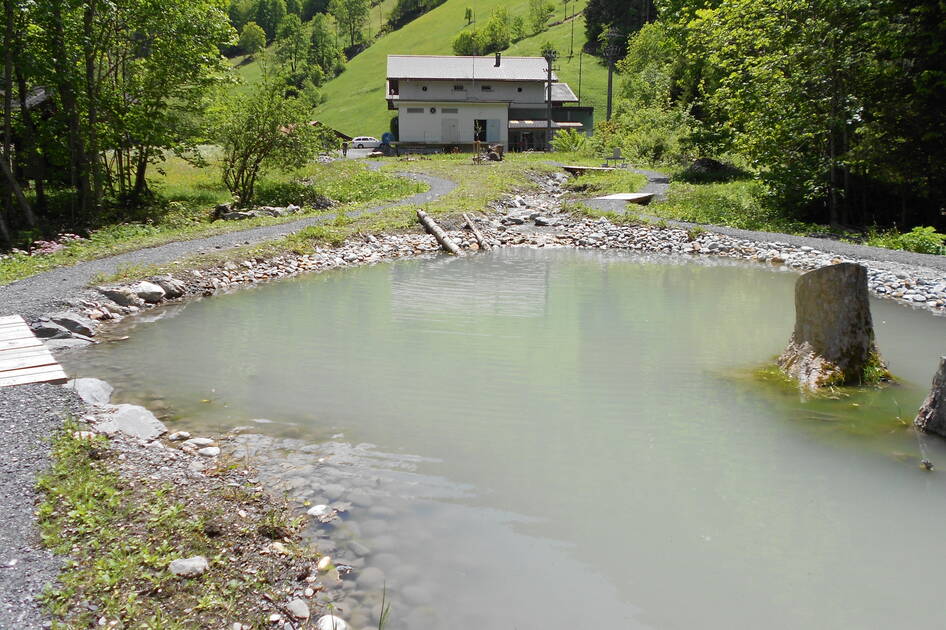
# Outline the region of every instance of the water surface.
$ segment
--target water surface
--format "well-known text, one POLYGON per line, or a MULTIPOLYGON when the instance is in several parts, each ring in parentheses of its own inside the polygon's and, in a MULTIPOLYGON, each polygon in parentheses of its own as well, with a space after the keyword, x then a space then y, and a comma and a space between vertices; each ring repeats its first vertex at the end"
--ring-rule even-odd
MULTIPOLYGON (((347 615, 369 625, 383 582, 393 600, 390 628, 738 628, 939 627, 942 567, 946 561, 946 475, 920 472, 918 437, 906 429, 927 389, 939 355, 946 353, 946 319, 874 299, 872 305, 880 350, 901 380, 898 386, 832 400, 808 400, 788 388, 758 383, 750 374, 780 352, 792 331, 794 275, 735 263, 701 263, 617 253, 519 249, 457 259, 410 261, 308 276, 162 311, 163 321, 138 325, 129 340, 95 347, 75 356, 71 369, 113 381, 121 399, 164 407, 174 425, 198 431, 248 425, 279 439, 255 450, 257 463, 301 500, 354 502, 343 524, 311 531, 338 557, 353 560, 347 615)), ((928 455, 946 471, 946 447, 926 437, 928 455)))

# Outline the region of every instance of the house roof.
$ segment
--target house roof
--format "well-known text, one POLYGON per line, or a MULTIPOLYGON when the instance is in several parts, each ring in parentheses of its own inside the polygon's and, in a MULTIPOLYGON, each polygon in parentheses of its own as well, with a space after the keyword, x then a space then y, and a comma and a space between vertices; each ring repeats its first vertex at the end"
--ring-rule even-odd
POLYGON ((567 83, 553 83, 551 87, 552 89, 551 98, 552 102, 577 102, 578 98, 567 83))
MULTIPOLYGON (((389 55, 387 65, 387 79, 474 80, 507 81, 547 81, 547 61, 541 57, 518 57, 500 56, 500 66, 496 67, 496 56, 432 56, 410 55, 389 55)), ((553 71, 553 81, 558 79, 553 71)))

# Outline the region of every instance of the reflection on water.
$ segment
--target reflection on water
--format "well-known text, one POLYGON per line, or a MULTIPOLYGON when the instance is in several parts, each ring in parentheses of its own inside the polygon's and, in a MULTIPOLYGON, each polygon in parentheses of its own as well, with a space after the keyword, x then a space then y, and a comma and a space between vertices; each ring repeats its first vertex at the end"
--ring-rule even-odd
MULTIPOLYGON (((796 392, 742 378, 777 355, 791 335, 794 275, 734 264, 696 264, 610 252, 509 250, 458 259, 411 261, 311 276, 195 303, 159 322, 139 326, 128 341, 98 346, 73 356, 72 370, 112 380, 122 398, 165 408, 175 426, 218 431, 265 418, 237 446, 298 499, 351 507, 341 522, 311 529, 326 550, 355 566, 341 605, 358 626, 370 627, 385 583, 393 600, 390 628, 568 628, 899 627, 940 622, 938 575, 946 550, 940 531, 946 516, 946 476, 920 472, 917 437, 907 428, 946 344, 946 320, 884 302, 872 302, 879 347, 902 383, 886 390, 858 392, 839 400, 805 399, 796 392)), ((946 470, 946 447, 929 440, 930 457, 946 470)))

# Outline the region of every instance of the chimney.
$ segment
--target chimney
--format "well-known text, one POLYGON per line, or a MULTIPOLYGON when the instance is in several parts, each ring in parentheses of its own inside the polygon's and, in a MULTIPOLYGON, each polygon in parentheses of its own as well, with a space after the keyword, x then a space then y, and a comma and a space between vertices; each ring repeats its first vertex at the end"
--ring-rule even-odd
POLYGON ((500 67, 501 65, 501 52, 497 52, 495 56, 495 67, 500 67))

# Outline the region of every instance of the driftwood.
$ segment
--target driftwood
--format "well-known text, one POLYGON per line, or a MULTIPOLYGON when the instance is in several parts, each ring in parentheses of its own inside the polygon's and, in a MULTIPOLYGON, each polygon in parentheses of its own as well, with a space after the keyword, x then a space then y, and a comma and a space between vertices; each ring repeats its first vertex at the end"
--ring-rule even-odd
POLYGON ((417 213, 418 219, 428 232, 433 235, 440 244, 443 249, 454 255, 461 256, 461 249, 450 239, 444 231, 428 214, 418 208, 417 213))
POLYGON ((473 233, 478 245, 482 250, 486 251, 490 250, 490 246, 481 232, 475 225, 471 217, 464 213, 463 216, 473 233))
POLYGON ((934 376, 930 392, 920 409, 914 421, 915 426, 921 431, 938 434, 946 438, 946 357, 941 357, 938 370, 934 376))

